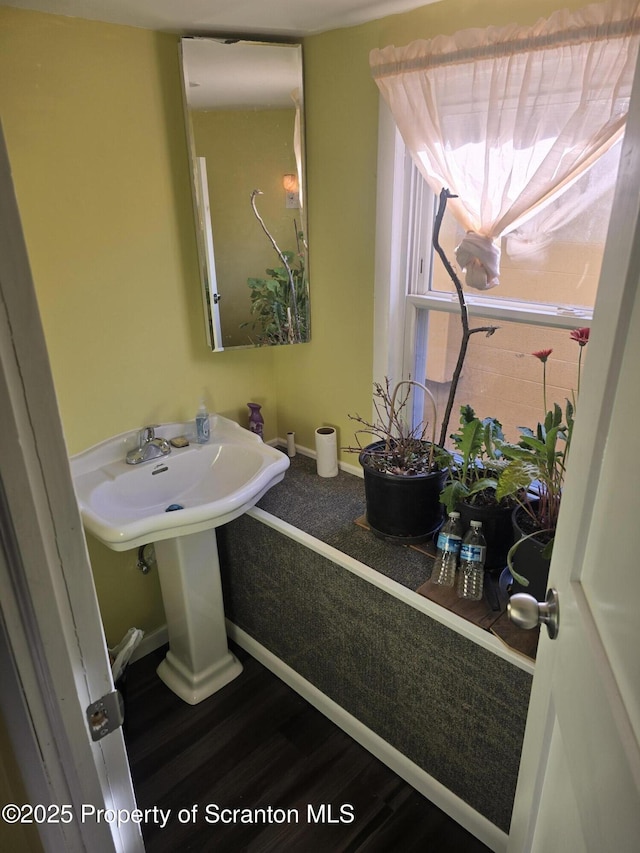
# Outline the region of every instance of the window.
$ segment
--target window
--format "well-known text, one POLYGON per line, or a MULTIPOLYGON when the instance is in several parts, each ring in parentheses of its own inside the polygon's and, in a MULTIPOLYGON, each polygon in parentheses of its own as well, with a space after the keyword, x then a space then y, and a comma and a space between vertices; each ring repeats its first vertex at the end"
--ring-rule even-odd
MULTIPOLYGON (((547 365, 547 401, 563 404, 576 388, 578 347, 568 336, 571 329, 590 325, 596 294, 619 157, 619 142, 566 192, 572 194, 571 215, 553 223, 554 211, 548 209, 502 240, 501 285, 482 293, 464 288, 472 325, 495 325, 499 329, 490 337, 478 333, 471 338, 447 433, 456 431, 461 404, 470 404, 480 417, 498 417, 509 440, 517 441, 520 426, 532 426, 544 418, 541 363, 530 355, 540 349, 553 349, 547 365), (554 234, 548 236, 550 217, 554 234)), ((411 376, 426 381, 438 401, 438 417, 442 420, 461 336, 458 301, 453 284, 431 244, 436 200, 407 153, 387 108, 381 103, 379 185, 375 379, 379 381, 387 374, 394 380, 411 376)), ((464 234, 451 215, 445 214, 439 240, 455 269, 455 249, 464 234)), ((413 421, 422 419, 424 400, 418 391, 413 402, 413 421)), ((430 407, 423 414, 430 420, 430 407)))

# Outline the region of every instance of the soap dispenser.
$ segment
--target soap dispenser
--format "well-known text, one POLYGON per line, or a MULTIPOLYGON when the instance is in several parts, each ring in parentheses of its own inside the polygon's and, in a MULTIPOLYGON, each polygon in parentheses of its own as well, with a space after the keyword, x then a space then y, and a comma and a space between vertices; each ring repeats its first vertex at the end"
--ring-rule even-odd
POLYGON ((196 434, 196 440, 198 444, 205 444, 209 441, 210 435, 210 430, 209 415, 203 399, 195 418, 196 434))

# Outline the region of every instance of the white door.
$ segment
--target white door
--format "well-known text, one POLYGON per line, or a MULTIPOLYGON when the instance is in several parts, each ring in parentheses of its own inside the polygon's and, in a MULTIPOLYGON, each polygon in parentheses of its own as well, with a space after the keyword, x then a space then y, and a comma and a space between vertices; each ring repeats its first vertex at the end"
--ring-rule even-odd
POLYGON ((566 853, 622 853, 640 850, 640 551, 638 541, 640 526, 640 271, 640 85, 637 71, 587 357, 549 582, 559 593, 560 620, 558 638, 551 641, 542 628, 508 848, 511 853, 562 851, 566 853))
POLYGON ((214 351, 220 351, 224 349, 222 337, 220 315, 220 295, 218 291, 210 208, 208 180, 205 157, 195 157, 196 199, 197 197, 196 214, 198 218, 199 238, 205 263, 203 273, 206 279, 206 292, 203 291, 204 309, 207 335, 209 344, 214 351))
MULTIPOLYGON (((118 728, 99 741, 92 740, 86 712, 89 705, 114 689, 83 531, 73 490, 66 449, 2 133, 0 127, 0 703, 31 805, 41 809, 21 815, 37 825, 45 851, 108 853, 137 853, 144 850, 139 825, 124 820, 136 805, 122 731, 118 728)), ((3 820, 15 823, 21 812, 3 812, 3 820)))

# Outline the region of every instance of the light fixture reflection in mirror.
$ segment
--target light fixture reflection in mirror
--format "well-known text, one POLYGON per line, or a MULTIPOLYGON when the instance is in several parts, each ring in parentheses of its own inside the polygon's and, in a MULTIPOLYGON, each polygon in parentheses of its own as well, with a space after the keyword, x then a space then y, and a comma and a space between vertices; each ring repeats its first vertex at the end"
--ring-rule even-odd
POLYGON ((309 340, 310 323, 305 202, 302 57, 300 45, 221 40, 197 37, 181 39, 181 45, 187 126, 194 179, 194 200, 207 341, 213 350, 304 342, 309 340))
POLYGON ((293 174, 287 174, 283 176, 283 185, 286 195, 286 207, 291 209, 295 208, 299 208, 300 204, 299 199, 299 181, 297 175, 293 174))

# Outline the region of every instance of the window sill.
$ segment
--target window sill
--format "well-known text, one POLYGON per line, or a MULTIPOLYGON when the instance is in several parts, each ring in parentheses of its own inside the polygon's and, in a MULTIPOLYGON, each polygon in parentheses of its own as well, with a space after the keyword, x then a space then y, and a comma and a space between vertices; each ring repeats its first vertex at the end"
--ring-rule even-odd
MULTIPOLYGON (((542 325, 555 328, 573 330, 578 322, 584 326, 590 326, 593 314, 592 309, 567 306, 555 307, 533 302, 522 302, 508 299, 484 298, 465 292, 465 299, 469 315, 473 317, 542 325)), ((416 308, 426 310, 431 309, 451 313, 459 314, 460 310, 459 302, 455 293, 434 292, 427 294, 412 294, 407 297, 409 303, 416 308)))

